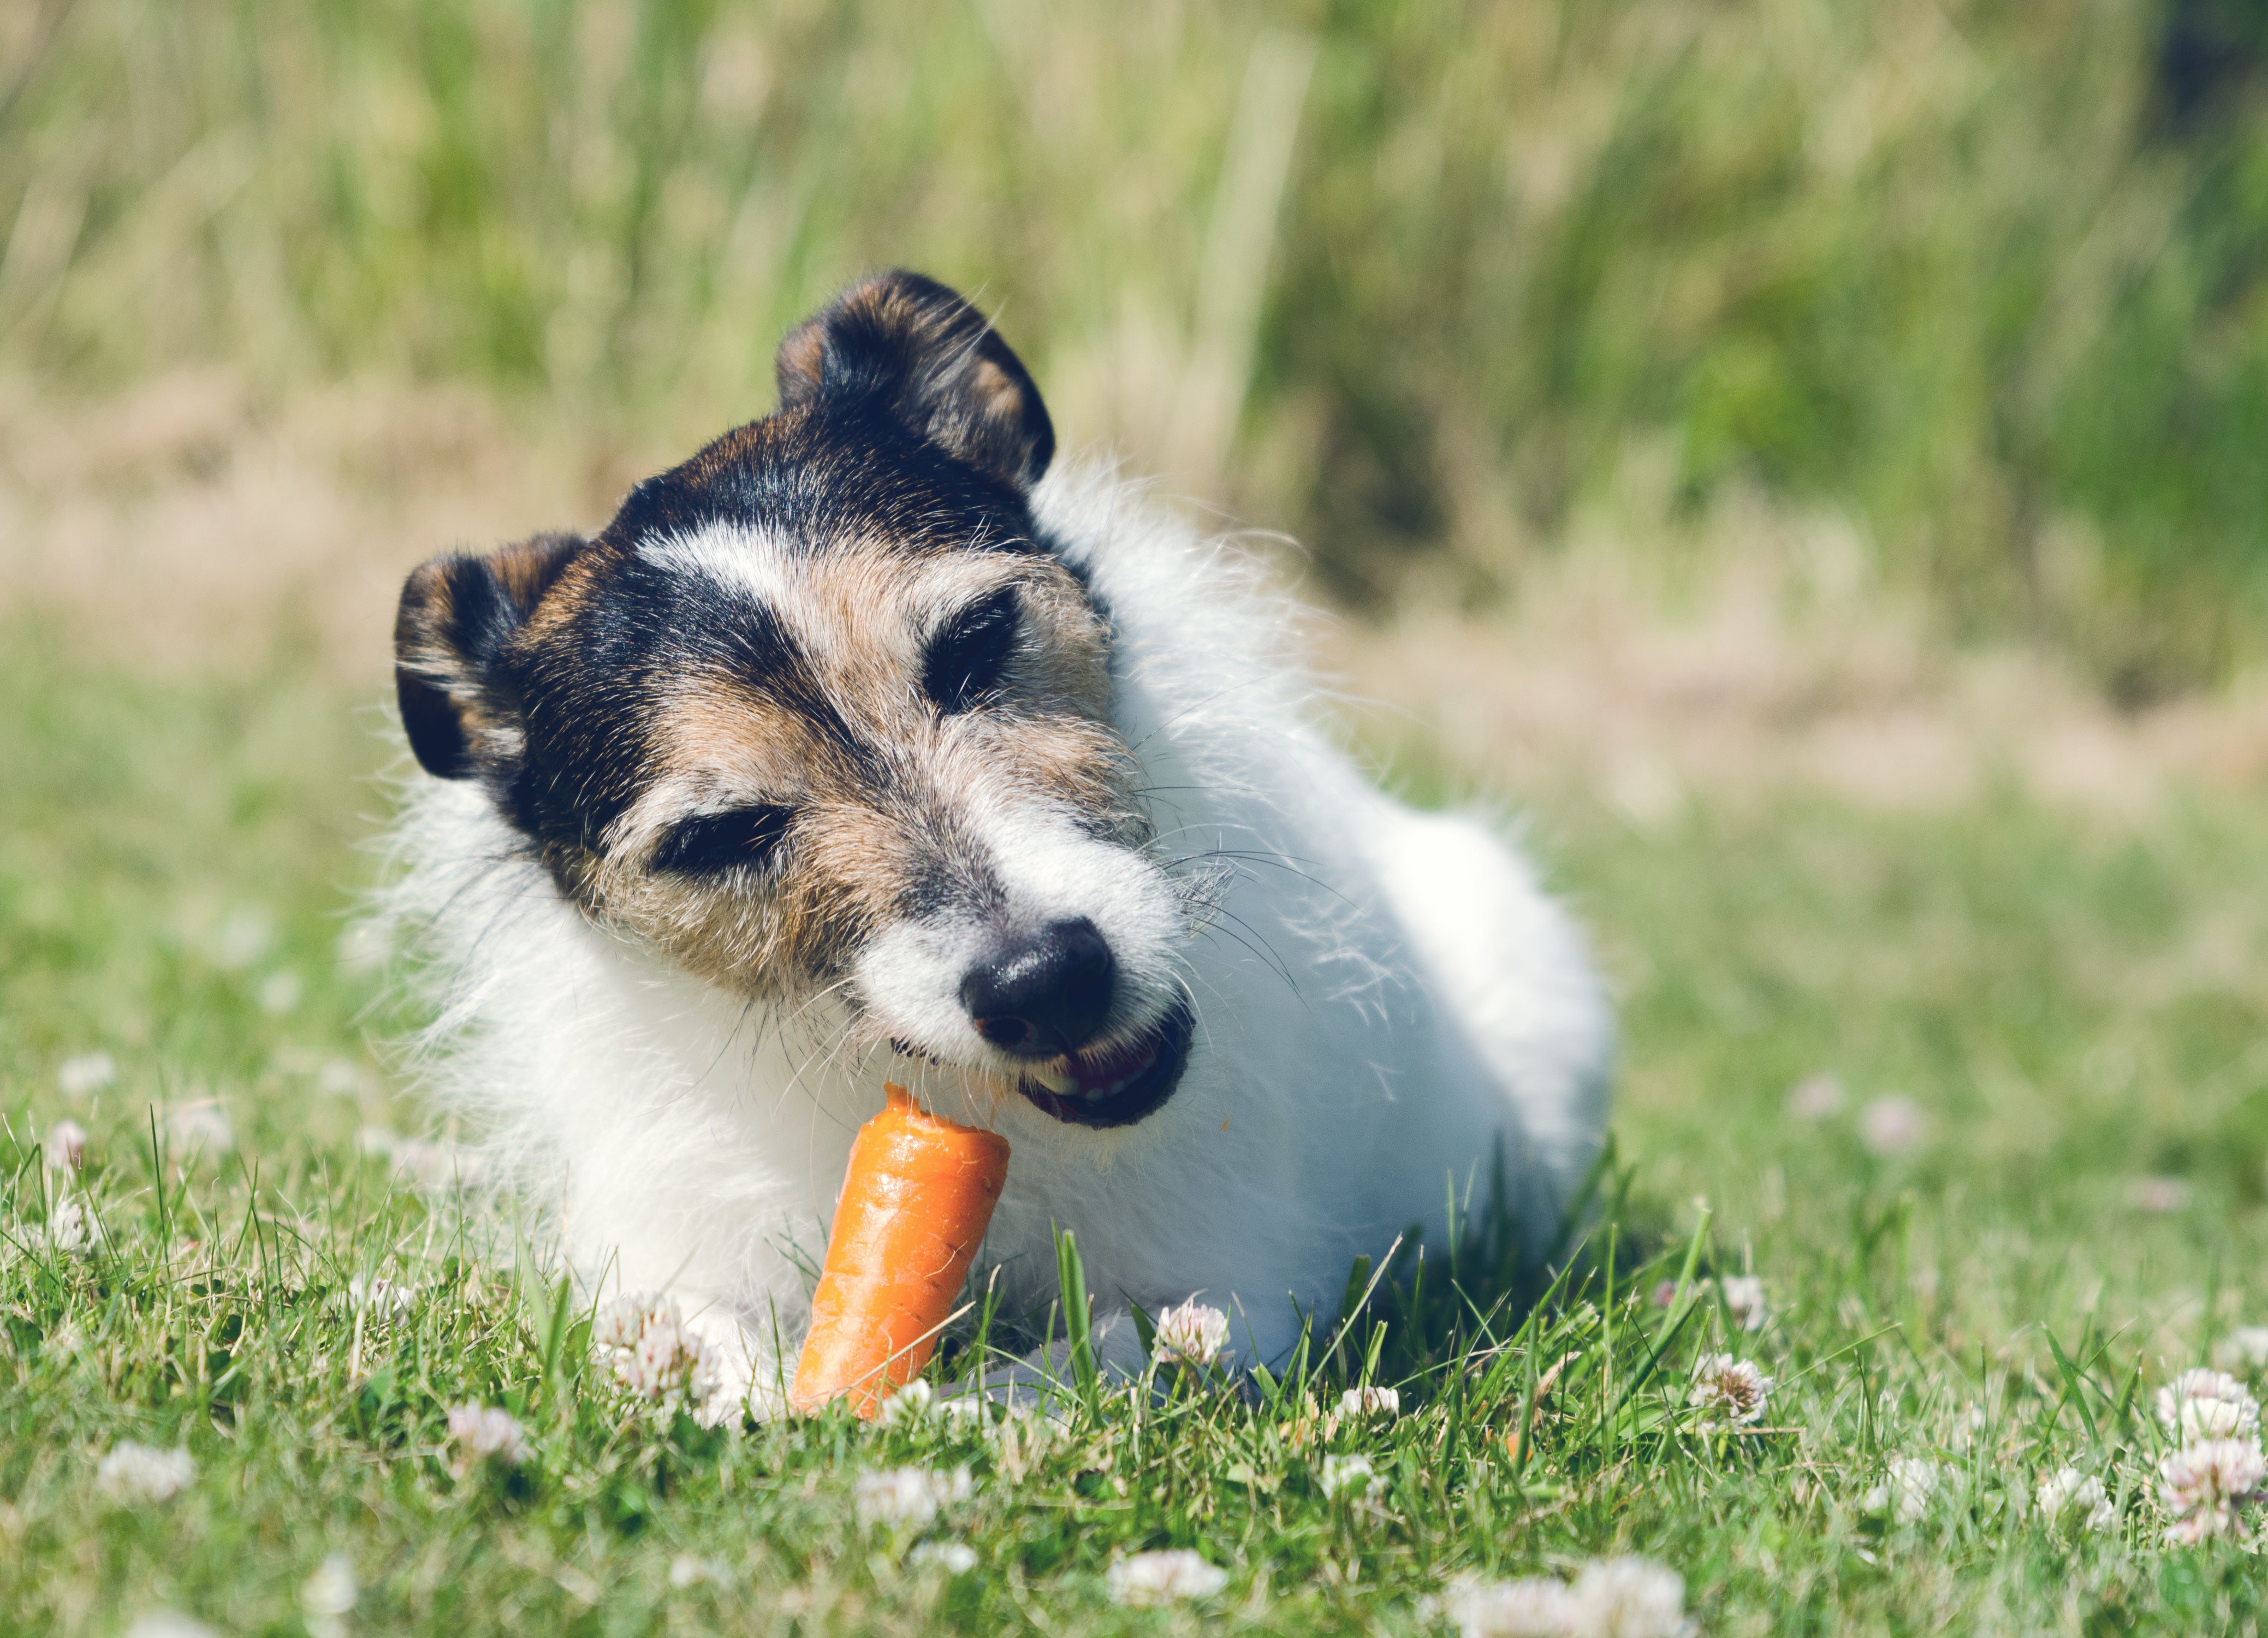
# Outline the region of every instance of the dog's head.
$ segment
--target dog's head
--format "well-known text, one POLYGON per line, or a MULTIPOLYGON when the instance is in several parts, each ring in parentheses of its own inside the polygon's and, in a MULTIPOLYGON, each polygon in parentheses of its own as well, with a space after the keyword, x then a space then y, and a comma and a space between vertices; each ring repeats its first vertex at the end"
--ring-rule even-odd
POLYGON ((636 488, 598 536, 541 535, 486 556, 443 557, 406 583, 395 634, 399 705, 416 759, 435 776, 478 781, 563 889, 596 919, 649 942, 708 979, 755 999, 788 1002, 838 993, 867 1038, 1008 1081, 1049 1114, 1094 1126, 1138 1121, 1170 1097, 1188 1057, 1193 1016, 1174 969, 1186 913, 1174 882, 1151 862, 1128 749, 1110 727, 1109 627, 1091 595, 1035 527, 1027 499, 1054 453, 1052 424, 1027 373, 975 308, 929 279, 898 272, 865 281, 789 336, 778 353, 780 409, 636 488))

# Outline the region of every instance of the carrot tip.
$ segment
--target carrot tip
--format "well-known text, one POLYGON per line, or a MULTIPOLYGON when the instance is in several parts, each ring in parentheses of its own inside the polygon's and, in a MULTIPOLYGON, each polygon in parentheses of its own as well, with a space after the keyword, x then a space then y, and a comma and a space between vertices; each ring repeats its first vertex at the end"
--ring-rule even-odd
POLYGON ((862 1126, 854 1142, 813 1306, 813 1316, 789 1398, 798 1410, 814 1410, 837 1397, 847 1397, 859 1416, 871 1419, 898 1386, 925 1367, 984 1234, 1005 1176, 1010 1147, 1000 1135, 926 1113, 904 1086, 887 1082, 887 1110, 862 1126))

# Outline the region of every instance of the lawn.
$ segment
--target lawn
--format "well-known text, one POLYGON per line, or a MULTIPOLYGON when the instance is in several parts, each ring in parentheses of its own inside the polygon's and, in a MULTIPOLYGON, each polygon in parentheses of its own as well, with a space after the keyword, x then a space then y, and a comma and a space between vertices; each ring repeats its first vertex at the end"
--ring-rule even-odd
POLYGON ((1470 1589, 1637 1555, 1677 1575, 1701 1631, 2257 1631, 2264 1580, 2244 1540, 2169 1546, 2160 1389, 2213 1361, 2257 1379, 2268 1352, 2268 793, 2256 730, 2267 630, 2268 26, 2235 0, 1730 7, 1698 0, 1516 7, 718 6, 710 0, 44 1, 0 10, 0 1634, 1115 1630, 1439 1631, 1489 1625, 1470 1589), (1109 446, 1168 492, 1299 536, 1307 587, 1388 632, 1442 709, 1355 731, 1413 797, 1506 801, 1599 941, 1625 1026, 1612 1159, 1549 1290, 1506 1269, 1490 1230, 1404 1256, 1300 1358, 1251 1381, 1170 1369, 1133 1392, 1074 1387, 1059 1424, 818 1420, 721 1432, 628 1396, 531 1225, 453 1194, 459 1134, 431 1131, 396 1045, 419 1022, 355 919, 389 808, 390 712, 371 675, 397 574, 427 551, 551 521, 595 524, 633 478, 769 402, 777 337, 861 269, 906 263, 973 291, 1035 370, 1068 446, 1109 446), (1648 651, 1618 631, 1756 569, 1771 616, 1648 651), (1195 1596, 1145 1610, 1112 1600, 1135 1553, 1196 1552, 1195 1596), (1701 1362, 1764 1400, 1748 1422, 1690 1401, 1701 1362), (2075 744, 2095 791, 2085 813, 2038 794, 2075 744), (1519 741, 1532 789, 1440 749, 1519 741), (1837 767, 1848 801, 1761 780, 1748 767, 1837 767), (2102 1502, 2043 1517, 2041 1483, 2066 1472, 2102 1502), (1931 749, 2007 776, 1951 797, 1931 749), (470 1405, 523 1460, 470 1455, 470 1405), (1337 1413, 1343 1393, 1392 1387, 1397 1413, 1337 1413))
MULTIPOLYGON (((2168 1546, 2155 1391, 2268 1318, 2268 805, 2203 797, 2117 828, 2003 796, 1923 817, 1802 803, 1751 814, 1699 805, 1647 831, 1577 797, 1534 808, 1535 842, 1597 934, 1624 1010, 1616 1155, 1592 1232, 1543 1304, 1519 1310, 1486 1236, 1401 1264, 1359 1316, 1280 1373, 1243 1384, 1167 1369, 1146 1395, 1071 1393, 1064 1426, 814 1420, 716 1433, 625 1398, 537 1250, 394 1173, 367 1133, 421 1127, 386 1047, 409 1022, 351 932, 355 889, 375 871, 386 714, 291 655, 237 682, 150 681, 89 664, 19 623, 0 653, 0 1105, 9 1122, 0 1290, 0 1631, 109 1634, 170 1610, 225 1634, 1166 1631, 1210 1625, 1288 1633, 1448 1630, 1457 1588, 1635 1553, 1674 1569, 1703 1631, 2257 1631, 2264 1601, 2258 1561, 2228 1540, 2168 1546), (1107 1575, 1129 1553, 1191 1547, 1227 1575, 1218 1592, 1156 1610, 1113 1604, 1107 1575), (970 1478, 932 1521, 861 1522, 859 1475, 912 1465, 970 1478), (1729 1431, 1687 1403, 1697 1360, 1723 1351, 1756 1362, 1774 1383, 1756 1420, 1729 1431), (2037 1484, 2066 1464, 2101 1479, 2116 1522, 2098 1531, 2041 1517, 2037 1484), (524 1428, 527 1460, 468 1459, 446 1420, 464 1402, 505 1406, 524 1428), (161 1472, 102 1478, 102 1458, 122 1441, 188 1453, 195 1472, 168 1501, 161 1472), (40 1139, 64 1118, 86 1129, 84 1177, 47 1169, 40 1139), (1346 1388, 1396 1387, 1400 1414, 1333 1415, 1346 1388), (1760 1278, 1768 1315, 1750 1316, 1731 1276, 1760 1278), (973 1549, 961 1572, 922 1543, 973 1549)), ((1435 765, 1417 743, 1378 749, 1420 794, 1480 776, 1435 765)))

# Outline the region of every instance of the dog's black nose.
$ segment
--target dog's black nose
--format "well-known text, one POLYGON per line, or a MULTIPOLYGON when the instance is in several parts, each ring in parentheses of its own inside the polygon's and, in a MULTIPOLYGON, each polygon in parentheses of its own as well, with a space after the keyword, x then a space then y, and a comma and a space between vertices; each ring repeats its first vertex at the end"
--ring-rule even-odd
POLYGON ((1110 1008, 1116 963, 1108 946, 1091 922, 1082 919, 1054 922, 1033 935, 1007 941, 970 970, 961 983, 960 996, 979 1034, 998 1049, 1024 1058, 1042 1059, 1076 1051, 1094 1037, 1110 1008))

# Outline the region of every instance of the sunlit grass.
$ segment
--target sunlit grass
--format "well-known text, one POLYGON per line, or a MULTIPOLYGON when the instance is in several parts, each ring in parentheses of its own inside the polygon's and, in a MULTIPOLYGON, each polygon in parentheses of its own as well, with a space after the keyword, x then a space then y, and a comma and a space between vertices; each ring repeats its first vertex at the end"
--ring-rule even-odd
POLYGON ((362 1150, 364 1125, 416 1125, 367 1043, 401 1028, 374 975, 339 962, 380 744, 347 702, 290 666, 245 685, 154 683, 85 671, 30 639, 5 650, 0 825, 0 1096, 8 1121, 0 1368, 0 1628, 104 1635, 163 1605, 231 1632, 303 1630, 302 1588, 332 1554, 352 1567, 357 1631, 1147 1631, 1211 1619, 1263 1631, 1415 1631, 1459 1578, 1572 1574, 1599 1555, 1635 1552, 1674 1568, 1708 1631, 2231 1629, 2258 1619, 2257 1562, 2228 1546, 2169 1550, 2155 1497, 2154 1389, 2268 1313, 2262 1269, 2263 1013, 2258 808, 2228 801, 2176 813, 2145 832, 2098 830, 2012 801, 1904 819, 1820 805, 1739 820, 1701 808, 1652 833, 1572 801, 1538 815, 1538 841, 1617 975, 1627 1032, 1616 1155, 1572 1270, 1536 1308, 1481 1212, 1459 1246, 1407 1250, 1354 1317, 1250 1383, 1167 1369, 1145 1393, 1074 1380, 1053 1434, 933 1419, 879 1430, 835 1417, 725 1433, 631 1406, 588 1354, 587 1318, 507 1218, 467 1220, 362 1150), (1129 1553, 1189 1547, 1229 1577, 1194 1613, 1119 1609, 1105 1578, 1129 1553), (860 1472, 907 1465, 971 1472, 970 1493, 918 1529, 861 1525, 852 1494, 860 1472), (1687 1398, 1695 1361, 1719 1351, 1753 1361, 1775 1383, 1752 1428, 1709 1431, 1687 1398), (190 1453, 196 1477, 170 1502, 107 1499, 99 1460, 123 1440, 190 1453), (2066 1463, 2101 1477, 2120 1523, 2101 1537, 2048 1528, 2032 1491, 2066 1463), (451 1407, 503 1406, 526 1428, 526 1463, 467 1462, 447 1435, 451 1407), (84 1177, 45 1170, 35 1136, 68 1114, 90 1129, 84 1177), (1892 1459, 1931 1464, 1911 1519, 1868 1509, 1892 1459), (1923 1117, 1911 1148, 1868 1147, 1868 1105, 1897 1096, 1923 1117), (95 1048, 116 1059, 115 1084, 67 1096, 58 1067, 95 1048), (210 1097, 233 1120, 227 1153, 166 1116, 210 1097), (1366 1382, 1399 1391, 1398 1416, 1339 1414, 1342 1392, 1366 1382), (100 1224, 77 1250, 50 1241, 65 1198, 100 1224), (1725 1280, 1761 1278, 1769 1317, 1751 1332, 1725 1280), (406 1308, 355 1304, 356 1278, 400 1281, 406 1308), (1825 1073, 1840 1094, 1793 1115, 1790 1083, 1825 1073), (976 1567, 955 1575, 921 1543, 966 1544, 976 1567))

